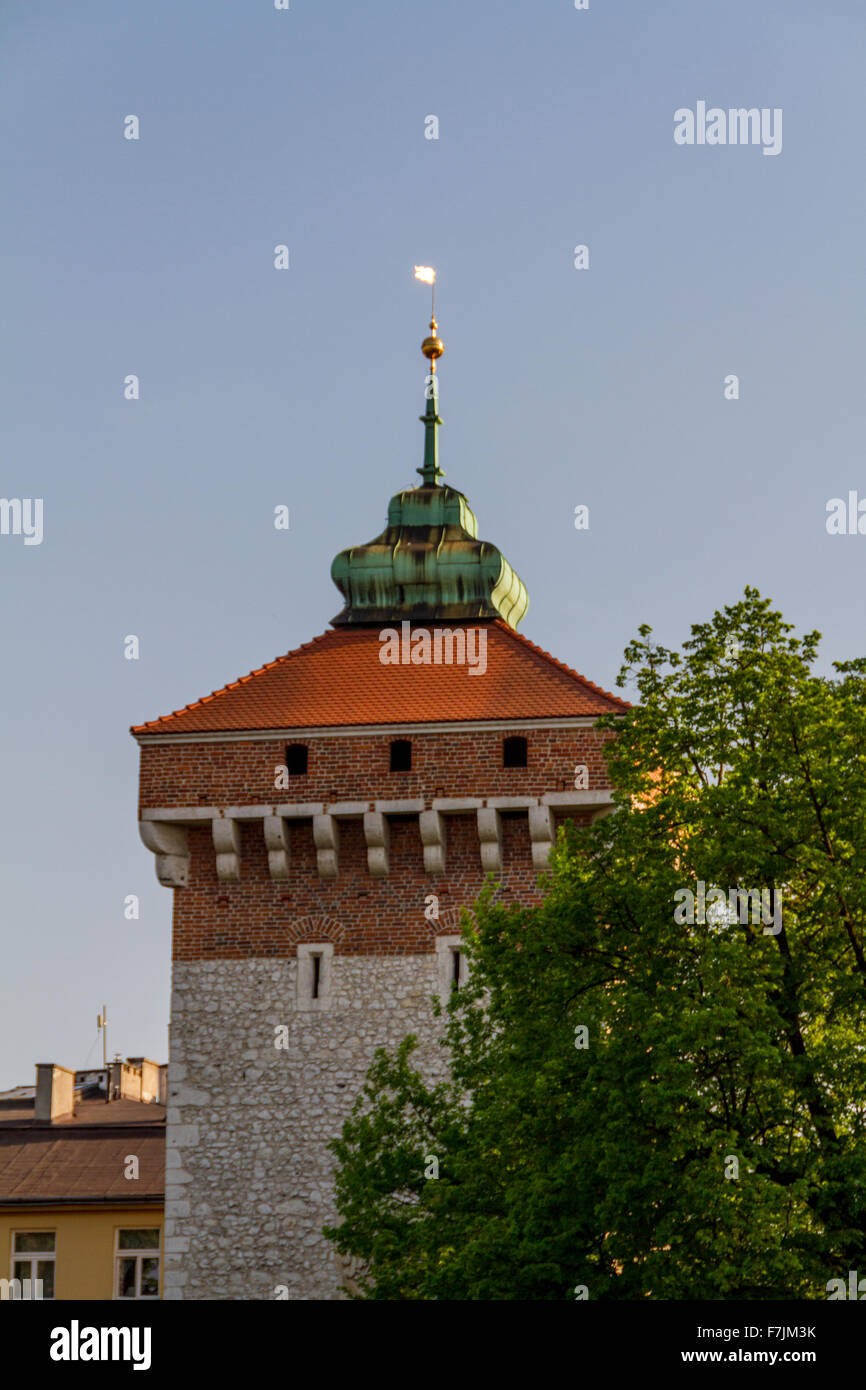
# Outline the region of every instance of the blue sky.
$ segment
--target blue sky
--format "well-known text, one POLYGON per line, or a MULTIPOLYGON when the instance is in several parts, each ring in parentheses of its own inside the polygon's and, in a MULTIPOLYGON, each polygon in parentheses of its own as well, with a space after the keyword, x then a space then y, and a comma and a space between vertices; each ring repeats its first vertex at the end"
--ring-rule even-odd
POLYGON ((417 478, 428 292, 411 278, 414 263, 435 264, 442 337, 440 463, 529 588, 530 609, 520 631, 606 688, 614 684, 624 646, 644 620, 670 645, 750 583, 772 596, 792 623, 825 633, 824 662, 862 655, 865 537, 826 534, 826 501, 866 487, 863 462, 864 208, 861 92, 865 14, 858 3, 753 0, 721 6, 593 0, 585 13, 563 0, 345 4, 295 0, 281 13, 268 1, 117 4, 9 6, 0 18, 4 211, 0 223, 3 299, 0 496, 44 499, 43 544, 0 535, 2 666, 0 1086, 30 1082, 37 1060, 80 1066, 95 1055, 95 1013, 108 1003, 110 1051, 166 1058, 171 903, 136 832, 137 748, 127 728, 191 701, 323 631, 342 603, 328 576, 333 554, 382 530, 390 495, 417 478), (783 109, 783 152, 766 158, 759 147, 678 147, 673 139, 675 109, 707 105, 783 109), (273 530, 275 505, 291 508, 290 532, 273 530), (290 270, 273 269, 273 247, 289 245, 290 270), (140 637, 140 661, 123 659, 125 635, 140 637), (125 895, 140 896, 140 920, 124 920, 125 895), (589 245, 590 269, 575 271, 573 247, 589 245), (590 507, 589 531, 573 529, 575 505, 590 507), (123 399, 127 374, 140 376, 141 399, 123 399), (739 375, 740 400, 724 400, 724 377, 739 375), (122 138, 126 115, 139 116, 140 140, 122 138), (439 140, 424 139, 427 115, 439 117, 439 140))

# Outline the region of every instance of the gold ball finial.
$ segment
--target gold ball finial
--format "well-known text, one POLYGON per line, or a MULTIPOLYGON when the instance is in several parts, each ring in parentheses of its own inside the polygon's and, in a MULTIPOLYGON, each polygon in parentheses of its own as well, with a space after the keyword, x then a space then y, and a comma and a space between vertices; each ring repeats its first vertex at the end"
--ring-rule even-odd
POLYGON ((436 360, 444 353, 444 343, 437 335, 437 324, 434 316, 430 322, 431 335, 424 340, 421 346, 422 353, 430 361, 432 373, 436 371, 436 360))

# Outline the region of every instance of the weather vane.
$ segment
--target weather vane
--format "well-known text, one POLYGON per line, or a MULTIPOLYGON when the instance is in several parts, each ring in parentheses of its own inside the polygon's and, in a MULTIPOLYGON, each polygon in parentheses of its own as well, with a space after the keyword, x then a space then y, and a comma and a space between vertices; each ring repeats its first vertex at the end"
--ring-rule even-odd
POLYGON ((418 280, 431 286, 431 309, 430 336, 423 341, 422 352, 429 360, 431 374, 435 374, 436 368, 436 359, 441 356, 444 350, 444 345, 438 336, 435 315, 435 289, 436 273, 434 268, 425 266, 414 266, 414 277, 418 280))
POLYGON ((436 273, 434 268, 425 266, 416 266, 414 268, 414 277, 418 280, 431 286, 431 317, 435 319, 435 287, 436 273))

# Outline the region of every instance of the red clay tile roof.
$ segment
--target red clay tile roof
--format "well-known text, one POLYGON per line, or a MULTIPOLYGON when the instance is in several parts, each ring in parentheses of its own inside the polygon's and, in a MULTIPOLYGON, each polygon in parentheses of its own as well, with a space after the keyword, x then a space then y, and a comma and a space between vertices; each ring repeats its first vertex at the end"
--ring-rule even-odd
POLYGON ((470 675, 467 665, 394 665, 381 663, 379 627, 347 627, 330 631, 185 708, 131 729, 137 734, 237 731, 289 728, 592 716, 629 709, 628 703, 601 689, 508 627, 503 621, 459 625, 487 629, 487 668, 484 674, 470 675))
POLYGON ((37 1125, 31 1119, 0 1122, 0 1204, 53 1200, 148 1200, 163 1196, 165 1160, 165 1108, 158 1105, 119 1101, 110 1105, 98 1101, 81 1103, 75 1115, 51 1124, 37 1125), (133 1153, 139 1158, 139 1177, 135 1181, 124 1176, 126 1158, 133 1153))

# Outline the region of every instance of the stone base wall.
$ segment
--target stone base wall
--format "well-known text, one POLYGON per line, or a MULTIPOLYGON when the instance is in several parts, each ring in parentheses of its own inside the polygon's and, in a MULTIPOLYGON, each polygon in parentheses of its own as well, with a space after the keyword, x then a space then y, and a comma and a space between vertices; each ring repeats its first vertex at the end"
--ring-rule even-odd
POLYGON ((443 1025, 432 1016, 431 997, 440 988, 440 957, 431 952, 393 957, 334 955, 327 963, 327 989, 324 999, 298 1001, 298 958, 184 962, 174 964, 168 1099, 164 1282, 165 1299, 274 1299, 281 1285, 292 1299, 337 1299, 345 1296, 338 1259, 320 1229, 335 1217, 332 1192, 333 1156, 325 1146, 338 1132, 360 1090, 376 1047, 396 1045, 409 1031, 419 1035, 418 1065, 432 1078, 444 1075, 444 1055, 435 1042, 443 1025))

